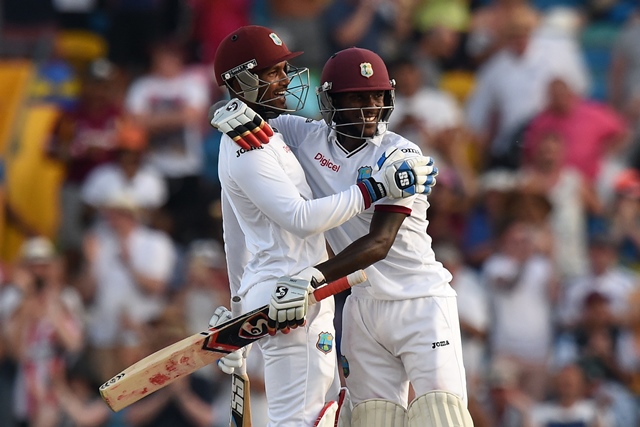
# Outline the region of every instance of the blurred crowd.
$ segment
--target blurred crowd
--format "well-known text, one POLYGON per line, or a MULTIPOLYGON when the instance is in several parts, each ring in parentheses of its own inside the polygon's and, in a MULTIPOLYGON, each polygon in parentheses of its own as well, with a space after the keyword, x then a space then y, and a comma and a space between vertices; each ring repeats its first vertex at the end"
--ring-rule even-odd
MULTIPOLYGON (((306 51, 295 64, 310 67, 312 88, 326 59, 333 52, 353 45, 374 50, 384 58, 398 86, 389 129, 410 139, 436 160, 440 173, 429 204, 429 229, 437 259, 451 271, 458 298, 471 410, 476 427, 640 427, 640 5, 628 0, 4 0, 0 17, 0 59, 28 58, 36 63, 38 72, 30 90, 30 102, 51 103, 61 112, 41 154, 65 167, 58 198, 60 221, 55 235, 45 236, 6 203, 4 219, 23 234, 25 240, 15 258, 2 260, 0 280, 0 425, 9 427, 116 426, 228 426, 230 379, 209 366, 117 413, 112 413, 96 393, 100 384, 145 355, 204 328, 215 307, 230 304, 220 218, 217 154, 220 135, 206 124, 207 108, 225 96, 214 84, 212 62, 217 45, 233 28, 252 23, 272 27, 292 50, 306 51), (104 55, 72 55, 53 39, 72 32, 96 36, 108 46, 104 55)), ((258 349, 249 353, 255 426, 264 425, 264 401, 258 349)), ((302 115, 319 118, 313 92, 302 115)))

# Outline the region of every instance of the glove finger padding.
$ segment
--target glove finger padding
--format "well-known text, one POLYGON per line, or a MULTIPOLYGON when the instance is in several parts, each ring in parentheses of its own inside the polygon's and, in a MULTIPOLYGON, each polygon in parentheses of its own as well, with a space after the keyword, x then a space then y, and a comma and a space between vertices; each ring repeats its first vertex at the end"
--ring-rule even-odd
POLYGON ((268 317, 268 327, 270 335, 274 335, 277 330, 288 328, 295 328, 300 325, 304 324, 308 306, 308 293, 313 290, 308 280, 286 276, 279 278, 273 291, 269 308, 268 317))
POLYGON ((411 196, 417 194, 430 194, 432 185, 435 185, 435 177, 439 171, 433 164, 432 158, 427 156, 418 156, 407 159, 397 161, 391 164, 384 169, 385 182, 389 198, 402 198, 411 196))
POLYGON ((227 135, 242 148, 249 150, 253 147, 258 147, 269 142, 269 138, 273 135, 273 130, 265 120, 243 102, 237 99, 233 99, 212 112, 213 108, 219 105, 219 103, 210 109, 209 113, 211 126, 219 130, 227 135))

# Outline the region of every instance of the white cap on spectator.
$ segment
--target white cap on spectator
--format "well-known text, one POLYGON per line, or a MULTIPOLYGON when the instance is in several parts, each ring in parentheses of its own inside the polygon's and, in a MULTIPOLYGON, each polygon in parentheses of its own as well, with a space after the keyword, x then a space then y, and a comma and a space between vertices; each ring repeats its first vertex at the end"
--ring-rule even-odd
POLYGON ((131 193, 123 191, 118 191, 120 192, 115 192, 107 197, 105 202, 103 206, 106 208, 122 210, 129 211, 134 214, 138 213, 139 206, 137 202, 131 193))
POLYGON ((488 191, 509 192, 517 188, 518 182, 518 176, 516 172, 506 169, 493 169, 482 174, 479 179, 480 186, 483 191, 488 191))
POLYGON ((20 254, 21 259, 28 262, 46 262, 52 260, 56 254, 55 248, 52 242, 46 237, 39 236, 39 237, 30 238, 23 243, 21 247, 20 254))
POLYGON ((208 267, 216 269, 226 269, 226 259, 222 245, 214 240, 206 239, 208 240, 198 240, 192 243, 188 254, 190 261, 200 260, 208 267))

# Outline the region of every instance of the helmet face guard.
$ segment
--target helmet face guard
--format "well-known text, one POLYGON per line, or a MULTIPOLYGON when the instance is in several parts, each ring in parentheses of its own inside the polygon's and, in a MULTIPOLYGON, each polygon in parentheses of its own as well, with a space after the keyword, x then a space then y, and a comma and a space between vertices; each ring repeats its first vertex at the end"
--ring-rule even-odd
POLYGON ((267 109, 275 110, 279 112, 295 112, 300 110, 304 107, 309 88, 309 70, 305 67, 295 67, 287 63, 286 68, 287 77, 289 84, 284 95, 287 100, 287 105, 283 108, 273 106, 268 104, 279 97, 265 98, 269 86, 286 79, 278 80, 271 82, 260 79, 256 73, 251 71, 252 66, 252 62, 224 73, 222 77, 227 87, 232 94, 246 101, 263 107, 267 109), (233 84, 234 78, 238 85, 240 90, 235 90, 233 84))
MULTIPOLYGON (((389 120, 395 106, 395 90, 385 90, 384 95, 384 106, 380 107, 344 108, 337 108, 334 103, 331 93, 324 86, 317 87, 316 92, 320 114, 327 125, 337 133, 344 136, 362 139, 367 138, 365 135, 365 125, 369 124, 365 119, 366 111, 378 111, 376 136, 387 131, 389 120), (358 121, 345 121, 343 112, 359 111, 358 117, 362 119, 358 121)), ((391 80, 391 85, 395 87, 395 82, 391 80)))

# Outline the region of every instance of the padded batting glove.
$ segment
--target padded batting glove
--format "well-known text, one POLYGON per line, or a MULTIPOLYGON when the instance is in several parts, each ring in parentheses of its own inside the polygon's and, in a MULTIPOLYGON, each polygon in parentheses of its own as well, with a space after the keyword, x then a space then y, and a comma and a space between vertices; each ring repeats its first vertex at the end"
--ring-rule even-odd
POLYGON ((359 184, 365 198, 365 204, 367 208, 373 203, 385 197, 392 199, 405 198, 420 194, 430 194, 431 188, 435 185, 438 169, 434 166, 433 159, 428 156, 416 156, 407 158, 399 148, 392 148, 384 152, 376 164, 372 177, 363 179, 359 184))
POLYGON ((246 150, 259 147, 269 142, 269 138, 273 135, 273 130, 266 121, 243 102, 235 98, 227 102, 220 101, 209 108, 209 119, 211 126, 219 130, 227 135, 237 144, 246 150))
MULTIPOLYGON (((225 373, 230 375, 234 373, 235 369, 242 367, 244 363, 251 345, 235 351, 225 356, 217 361, 217 366, 225 373)), ((232 313, 225 306, 219 306, 214 313, 209 321, 209 328, 218 326, 232 319, 232 313)))
POLYGON ((308 305, 308 294, 314 290, 309 279, 301 278, 296 278, 289 276, 284 276, 279 278, 272 293, 268 315, 268 330, 270 335, 275 335, 277 330, 281 330, 285 333, 289 333, 290 329, 294 329, 305 324, 308 305))
POLYGON ((298 279, 302 279, 308 281, 312 288, 316 289, 326 283, 325 275, 315 267, 307 267, 307 268, 296 274, 291 277, 298 279))

